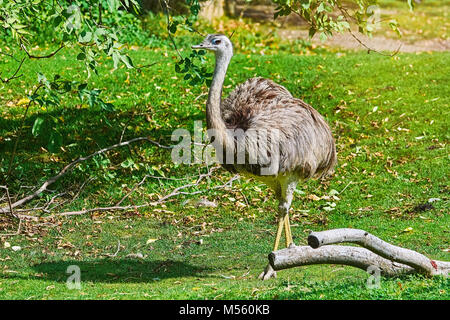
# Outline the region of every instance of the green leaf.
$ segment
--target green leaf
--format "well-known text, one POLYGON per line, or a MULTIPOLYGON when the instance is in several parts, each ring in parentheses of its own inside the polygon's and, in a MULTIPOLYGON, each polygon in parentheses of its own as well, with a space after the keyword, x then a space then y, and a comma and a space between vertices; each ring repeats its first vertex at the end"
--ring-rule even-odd
POLYGON ((133 62, 132 61, 130 57, 126 55, 121 55, 121 59, 123 63, 127 66, 127 68, 131 69, 134 68, 133 62))
POLYGON ((78 54, 76 58, 78 59, 76 60, 85 60, 86 58, 86 54, 82 52, 78 54))
POLYGON ((90 42, 92 39, 92 34, 93 36, 92 32, 90 32, 82 31, 79 36, 79 42, 84 43, 90 42))
POLYGON ((118 65, 120 61, 120 53, 118 51, 114 51, 112 54, 112 57, 114 65, 114 69, 117 69, 118 65))
POLYGON ((58 151, 59 151, 59 147, 62 146, 63 139, 61 135, 56 131, 52 131, 50 135, 49 141, 47 147, 47 148, 50 152, 55 153, 58 151))
POLYGON ((39 72, 38 75, 38 82, 40 83, 44 83, 48 82, 47 79, 44 74, 43 74, 39 72))
POLYGON ((35 137, 37 137, 42 131, 44 120, 43 118, 39 117, 35 119, 32 129, 32 135, 35 137))
POLYGON ((169 29, 170 33, 175 34, 177 30, 177 27, 178 23, 176 22, 174 22, 168 26, 168 31, 169 29))
POLYGON ((99 100, 99 105, 100 103, 101 108, 109 112, 113 112, 115 109, 114 110, 114 105, 111 103, 105 103, 103 100, 99 100))
POLYGON ((86 90, 87 84, 88 83, 83 83, 78 86, 78 91, 83 91, 85 88, 86 90))
POLYGON ((126 160, 121 163, 121 167, 126 168, 132 167, 134 165, 134 161, 130 158, 127 158, 126 160))
POLYGON ((322 12, 325 10, 325 7, 323 2, 321 2, 317 9, 317 13, 321 13, 322 12))
POLYGON ((55 27, 59 26, 59 25, 62 21, 62 17, 58 15, 58 16, 55 17, 53 21, 53 26, 55 27))
POLYGON ((116 11, 119 5, 120 4, 118 0, 107 0, 108 5, 110 12, 112 12, 116 11))

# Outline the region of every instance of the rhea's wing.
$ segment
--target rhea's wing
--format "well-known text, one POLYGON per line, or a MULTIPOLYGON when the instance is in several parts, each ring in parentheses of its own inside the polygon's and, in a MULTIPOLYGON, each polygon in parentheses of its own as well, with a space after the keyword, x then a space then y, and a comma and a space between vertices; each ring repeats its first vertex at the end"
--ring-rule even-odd
POLYGON ((248 173, 259 176, 263 174, 261 170, 267 163, 272 161, 274 156, 279 155, 279 159, 274 160, 278 163, 275 169, 274 175, 283 174, 288 172, 297 174, 301 179, 330 173, 336 162, 335 144, 329 127, 321 115, 313 108, 302 100, 294 98, 284 87, 266 79, 260 78, 252 78, 237 87, 222 104, 221 108, 222 116, 228 128, 233 129, 242 129, 245 133, 245 152, 248 157, 259 159, 255 162, 234 166, 234 170, 243 173, 248 173), (267 139, 268 146, 278 148, 278 150, 272 150, 260 149, 261 141, 254 136, 255 131, 257 135, 268 134, 267 139))
POLYGON ((289 172, 295 172, 300 178, 308 178, 327 174, 331 173, 336 161, 335 143, 330 129, 328 125, 321 115, 313 108, 302 100, 290 97, 284 97, 277 101, 276 105, 266 107, 249 120, 247 132, 254 130, 267 136, 269 148, 269 152, 260 149, 261 140, 256 145, 251 137, 253 143, 247 144, 247 148, 250 153, 258 155, 261 159, 269 157, 271 161, 275 161, 278 163, 277 174, 281 174, 289 172), (278 159, 273 159, 274 156, 278 156, 278 159))
POLYGON ((267 108, 278 105, 278 101, 283 98, 292 96, 288 90, 282 86, 270 80, 262 78, 251 78, 236 87, 234 91, 222 103, 221 108, 222 116, 228 128, 240 128, 246 131, 250 119, 267 108))

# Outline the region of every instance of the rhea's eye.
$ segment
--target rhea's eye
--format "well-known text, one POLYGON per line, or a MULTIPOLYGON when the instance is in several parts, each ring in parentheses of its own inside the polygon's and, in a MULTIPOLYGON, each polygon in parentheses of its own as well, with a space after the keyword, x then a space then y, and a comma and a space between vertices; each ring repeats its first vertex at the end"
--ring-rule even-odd
POLYGON ((221 42, 222 41, 218 39, 214 39, 213 41, 212 39, 212 44, 215 45, 219 45, 221 42))

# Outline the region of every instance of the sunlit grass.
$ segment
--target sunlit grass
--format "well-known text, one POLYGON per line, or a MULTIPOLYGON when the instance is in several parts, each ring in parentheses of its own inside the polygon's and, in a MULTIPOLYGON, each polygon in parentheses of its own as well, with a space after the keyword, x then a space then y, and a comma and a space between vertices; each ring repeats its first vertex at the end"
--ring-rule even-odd
MULTIPOLYGON (((316 266, 279 272, 278 279, 267 282, 259 282, 256 277, 265 265, 275 233, 275 202, 269 190, 259 183, 240 178, 230 189, 208 191, 201 195, 176 198, 166 204, 128 212, 98 214, 52 220, 53 226, 27 230, 26 235, 1 238, 0 297, 44 299, 63 298, 125 299, 129 298, 168 299, 190 298, 243 299, 448 299, 449 283, 444 278, 428 279, 418 276, 382 280, 380 289, 370 290, 366 288, 367 275, 362 271, 340 266, 316 266), (82 273, 82 290, 66 290, 67 265, 79 265, 82 273), (202 196, 219 204, 217 208, 196 208, 192 202, 202 196), (4 247, 5 241, 23 248, 16 252, 4 247), (142 259, 128 255, 142 253, 142 259)), ((449 237, 448 192, 448 139, 450 53, 402 54, 392 58, 374 54, 354 53, 328 53, 317 55, 313 50, 310 55, 290 55, 262 56, 237 53, 232 62, 225 85, 225 94, 243 80, 256 75, 273 79, 313 106, 328 119, 336 138, 339 162, 335 176, 326 182, 311 181, 300 185, 291 211, 295 243, 304 244, 308 231, 344 227, 363 228, 390 242, 425 253, 436 259, 448 260, 449 237), (431 198, 440 198, 433 205, 434 209, 420 212, 415 207, 431 198), (333 189, 340 192, 337 201, 324 198, 333 189), (331 212, 323 209, 331 201, 337 204, 331 212), (323 199, 317 202, 311 194, 323 199)), ((140 49, 131 53, 136 64, 160 63, 140 73, 123 69, 110 73, 112 62, 104 61, 99 75, 92 78, 92 86, 103 90, 104 99, 115 103, 117 110, 111 113, 98 109, 90 109, 75 98, 65 98, 59 107, 40 108, 32 105, 25 122, 26 126, 19 143, 11 192, 20 195, 29 191, 19 186, 32 186, 41 183, 73 159, 117 142, 123 133, 123 139, 148 135, 164 144, 171 144, 170 133, 178 127, 193 129, 193 120, 204 120, 205 87, 189 87, 173 70, 173 51, 140 49), (52 155, 45 149, 47 136, 32 136, 31 128, 37 116, 44 116, 63 136, 63 149, 52 155)), ((185 180, 164 180, 150 179, 126 199, 124 205, 154 201, 174 188, 192 181, 199 172, 207 172, 203 165, 173 165, 169 152, 144 143, 128 148, 118 149, 104 157, 83 164, 52 187, 53 192, 45 195, 47 199, 59 192, 69 192, 60 201, 74 195, 86 179, 91 178, 77 200, 56 210, 63 211, 115 204, 147 174, 176 178, 192 177, 185 180)), ((2 171, 6 169, 24 107, 20 102, 35 83, 37 71, 44 72, 50 79, 56 72, 79 81, 85 78, 82 67, 73 64, 76 54, 68 49, 52 61, 27 62, 25 75, 1 91, 0 147, 2 171)), ((210 182, 206 181, 193 190, 206 190, 209 186, 221 184, 232 176, 224 171, 217 171, 210 182)), ((0 71, 5 72, 9 65, 0 63, 0 71)), ((208 57, 209 69, 214 61, 208 57)))

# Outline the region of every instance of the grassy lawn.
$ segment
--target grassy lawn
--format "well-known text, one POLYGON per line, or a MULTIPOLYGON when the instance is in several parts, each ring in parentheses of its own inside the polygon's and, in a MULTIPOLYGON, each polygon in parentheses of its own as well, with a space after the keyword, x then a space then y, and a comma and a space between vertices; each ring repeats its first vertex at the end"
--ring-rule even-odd
MULTIPOLYGON (((64 218, 47 218, 42 224, 28 223, 23 226, 25 235, 0 237, 0 299, 354 299, 450 299, 449 280, 441 277, 406 276, 397 278, 382 278, 380 289, 367 289, 368 273, 352 268, 334 265, 305 267, 278 272, 278 279, 262 282, 256 279, 266 264, 276 232, 275 210, 276 204, 270 191, 264 185, 242 178, 231 187, 212 189, 233 177, 222 169, 189 191, 206 191, 201 194, 173 198, 163 204, 125 212, 101 212, 64 218), (82 290, 67 290, 66 284, 68 265, 78 265, 81 271, 82 290), (218 204, 216 208, 195 206, 195 201, 203 197, 218 204)), ((291 213, 295 244, 305 244, 309 231, 346 227, 364 229, 391 243, 418 251, 438 260, 449 260, 449 152, 450 53, 400 54, 394 57, 354 52, 308 52, 304 55, 281 53, 277 55, 235 54, 225 84, 225 95, 237 84, 255 75, 273 79, 316 108, 329 121, 337 142, 339 163, 335 175, 327 181, 310 181, 299 185, 291 213), (329 197, 334 191, 340 192, 336 198, 329 197), (426 205, 431 198, 441 199, 426 205)), ((61 170, 63 166, 78 157, 127 139, 147 135, 165 145, 173 144, 169 136, 176 127, 192 130, 194 120, 203 120, 207 87, 190 87, 173 69, 171 52, 140 48, 132 52, 135 64, 159 63, 138 73, 123 68, 111 74, 112 61, 104 61, 99 76, 92 75, 95 87, 103 90, 102 97, 116 106, 114 113, 90 107, 76 99, 65 98, 59 106, 46 109, 31 105, 18 147, 11 192, 19 196, 29 193, 27 186, 37 186, 61 170), (37 117, 42 117, 47 125, 62 134, 62 148, 52 154, 46 148, 49 137, 44 135, 33 136, 31 130, 37 117)), ((170 151, 145 143, 138 143, 127 148, 117 149, 83 163, 53 186, 41 199, 31 203, 29 207, 43 203, 59 193, 67 192, 57 198, 55 204, 61 204, 53 213, 115 204, 148 174, 164 178, 149 178, 121 204, 133 205, 157 200, 175 188, 191 182, 208 169, 203 165, 174 165, 170 159, 170 151)), ((79 82, 86 77, 82 67, 74 63, 76 54, 67 49, 52 60, 26 61, 27 73, 13 84, 0 87, 0 169, 5 173, 25 107, 23 100, 41 71, 50 79, 57 73, 79 82)), ((13 63, 1 60, 0 71, 6 74, 13 63)), ((214 63, 208 56, 209 69, 214 63)))

